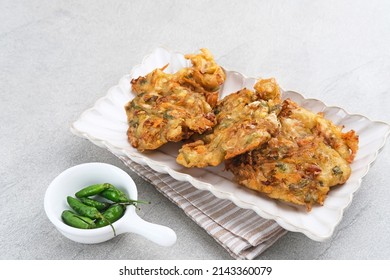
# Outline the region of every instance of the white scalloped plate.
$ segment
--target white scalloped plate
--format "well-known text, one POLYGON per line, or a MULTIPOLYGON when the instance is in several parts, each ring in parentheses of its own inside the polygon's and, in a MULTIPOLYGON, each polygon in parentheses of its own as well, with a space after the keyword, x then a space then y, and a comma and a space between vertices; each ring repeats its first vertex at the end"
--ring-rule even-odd
MULTIPOLYGON (((175 160, 180 144, 176 143, 168 144, 157 150, 141 154, 128 143, 126 133, 128 126, 124 105, 133 98, 130 86, 130 80, 141 75, 145 75, 154 69, 170 63, 166 71, 172 73, 191 64, 184 58, 183 54, 172 52, 162 48, 157 48, 153 53, 146 57, 141 64, 134 67, 130 74, 123 77, 116 86, 110 88, 106 96, 98 100, 92 108, 84 112, 71 126, 71 131, 76 135, 87 139, 98 146, 109 150, 117 155, 128 157, 139 164, 146 165, 158 172, 170 174, 175 179, 189 182, 197 188, 211 191, 216 197, 230 200, 240 207, 253 210, 259 215, 265 218, 274 220, 286 230, 303 233, 310 238, 317 241, 324 241, 332 236, 335 228, 342 219, 344 211, 352 201, 353 195, 360 187, 362 178, 366 175, 371 165, 384 145, 390 132, 390 126, 382 122, 374 122, 363 116, 350 114, 338 107, 330 107, 318 100, 305 98, 298 93, 290 91, 283 92, 283 98, 290 98, 302 106, 315 112, 324 112, 325 117, 340 125, 344 125, 346 130, 354 129, 359 136, 359 150, 356 158, 352 165, 352 175, 344 185, 332 189, 323 206, 313 207, 312 211, 308 213, 302 208, 291 206, 275 200, 269 199, 255 192, 238 185, 231 180, 232 176, 229 172, 223 170, 223 166, 201 169, 194 168, 188 169, 177 164, 175 160)), ((252 89, 256 79, 246 77, 238 72, 226 71, 227 77, 221 91, 221 98, 244 87, 252 89)))

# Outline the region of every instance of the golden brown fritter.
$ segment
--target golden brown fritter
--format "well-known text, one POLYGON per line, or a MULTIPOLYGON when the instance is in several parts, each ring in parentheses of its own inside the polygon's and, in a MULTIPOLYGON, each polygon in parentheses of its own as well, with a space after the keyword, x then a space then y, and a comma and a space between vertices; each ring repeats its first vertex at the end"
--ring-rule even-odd
POLYGON ((164 73, 165 66, 161 69, 156 69, 144 77, 140 77, 131 81, 132 86, 132 90, 136 93, 136 97, 125 106, 129 127, 127 131, 129 142, 140 151, 157 149, 164 144, 171 141, 176 142, 184 139, 188 139, 192 134, 197 133, 201 134, 210 129, 215 125, 215 116, 213 112, 212 107, 218 97, 219 86, 224 82, 225 75, 221 67, 217 65, 208 50, 202 49, 200 54, 187 56, 193 63, 192 67, 185 68, 173 74, 164 73))
POLYGON ((201 133, 212 128, 215 124, 215 117, 211 107, 206 101, 203 95, 178 85, 172 83, 168 86, 165 86, 163 91, 159 93, 155 92, 146 92, 137 96, 130 102, 126 106, 126 110, 129 124, 128 133, 128 138, 131 144, 140 151, 156 149, 168 142, 177 142, 190 137, 194 132, 201 133))
POLYGON ((226 161, 226 168, 234 174, 234 179, 240 184, 249 188, 263 193, 272 198, 300 205, 305 205, 309 212, 314 204, 323 204, 330 187, 345 183, 349 177, 351 172, 349 164, 353 159, 357 151, 358 143, 358 137, 353 130, 346 133, 342 133, 342 128, 335 125, 330 121, 323 118, 322 114, 315 114, 299 106, 291 100, 285 100, 281 111, 278 117, 281 124, 280 134, 270 140, 259 148, 226 161))
POLYGON ((191 60, 193 67, 185 68, 177 72, 177 80, 180 84, 193 90, 204 94, 208 103, 213 107, 217 104, 218 100, 218 92, 220 87, 224 82, 226 77, 224 72, 222 68, 215 62, 212 55, 208 49, 202 48, 200 54, 191 54, 185 55, 185 58, 191 60))
POLYGON ((140 77, 131 81, 133 91, 138 94, 145 92, 157 91, 158 92, 164 89, 167 84, 177 84, 196 92, 201 93, 206 97, 206 101, 213 107, 217 104, 219 88, 224 82, 226 77, 223 70, 215 61, 209 50, 202 48, 200 54, 188 54, 184 57, 191 60, 192 66, 184 68, 173 74, 164 73, 163 71, 166 67, 166 66, 161 69, 157 69, 150 73, 144 77, 140 77))
POLYGON ((259 89, 254 92, 247 89, 243 89, 235 93, 229 95, 219 102, 215 110, 217 123, 212 132, 200 135, 195 142, 183 145, 177 158, 177 162, 182 165, 188 167, 197 167, 216 166, 225 160, 254 149, 267 141, 278 131, 279 125, 276 113, 280 106, 276 106, 280 99, 280 93, 279 88, 274 79, 264 79, 257 82, 254 88, 259 89))

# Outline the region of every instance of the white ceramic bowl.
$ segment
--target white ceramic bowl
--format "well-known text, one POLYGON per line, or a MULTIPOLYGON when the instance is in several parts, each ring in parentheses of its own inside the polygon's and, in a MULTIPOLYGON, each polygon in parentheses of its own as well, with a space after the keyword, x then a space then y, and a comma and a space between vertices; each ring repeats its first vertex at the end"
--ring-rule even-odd
MULTIPOLYGON (((108 182, 112 184, 126 193, 130 199, 137 200, 137 189, 135 183, 127 173, 115 166, 103 163, 85 163, 70 168, 64 171, 55 178, 51 183, 45 193, 44 206, 47 217, 64 236, 74 241, 82 243, 91 244, 103 242, 113 238, 114 234, 110 226, 94 229, 80 229, 72 227, 64 223, 61 218, 62 212, 67 209, 71 210, 66 200, 67 196, 74 196, 77 191, 89 185, 108 182)), ((176 235, 174 231, 167 227, 147 222, 140 218, 137 214, 135 206, 127 206, 125 213, 122 218, 113 223, 117 235, 128 232, 135 233, 140 235, 162 246, 172 246, 176 241, 176 235)))

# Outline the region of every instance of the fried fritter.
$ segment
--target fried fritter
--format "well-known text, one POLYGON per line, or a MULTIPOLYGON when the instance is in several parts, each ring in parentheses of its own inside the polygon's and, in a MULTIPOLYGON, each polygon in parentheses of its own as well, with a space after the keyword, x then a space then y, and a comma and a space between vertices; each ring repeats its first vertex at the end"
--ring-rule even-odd
POLYGON ((300 205, 305 205, 309 212, 314 204, 323 204, 330 187, 345 183, 351 174, 349 163, 353 160, 358 148, 358 137, 353 130, 343 134, 342 128, 335 125, 330 121, 323 118, 322 114, 316 114, 299 106, 291 100, 285 100, 278 118, 281 124, 280 134, 270 140, 259 148, 226 161, 226 169, 231 171, 234 175, 234 179, 240 184, 256 191, 263 193, 272 198, 300 205))
POLYGON ((204 94, 208 103, 214 108, 218 101, 218 92, 220 87, 224 82, 226 77, 224 72, 222 68, 215 62, 212 55, 208 49, 202 48, 200 54, 191 54, 185 55, 185 58, 191 60, 193 67, 188 68, 184 68, 177 73, 177 80, 180 84, 193 90, 204 94))
POLYGON ((128 138, 131 144, 140 151, 156 149, 168 142, 177 142, 190 137, 194 132, 201 133, 212 128, 215 124, 215 118, 211 106, 206 102, 205 97, 201 94, 172 83, 165 86, 163 92, 146 92, 135 97, 131 102, 126 105, 126 110, 129 124, 128 133, 128 138))
POLYGON ((184 57, 191 60, 192 66, 184 68, 173 74, 164 73, 163 71, 166 67, 166 66, 161 69, 157 69, 150 73, 144 77, 140 77, 131 81, 133 91, 138 94, 145 92, 157 91, 158 92, 164 89, 167 84, 177 84, 196 92, 201 93, 206 97, 206 101, 213 107, 217 104, 219 88, 224 82, 226 77, 223 70, 215 61, 212 55, 208 49, 202 48, 200 54, 188 54, 184 57))
POLYGON ((188 138, 195 133, 201 134, 210 129, 216 124, 212 108, 215 104, 218 97, 219 86, 224 82, 225 75, 221 67, 217 65, 208 50, 202 49, 201 54, 185 56, 193 62, 193 67, 185 68, 173 74, 164 73, 165 67, 153 71, 144 77, 131 80, 132 90, 136 93, 136 97, 125 106, 129 127, 127 131, 129 142, 140 151, 153 150, 170 141, 177 142, 188 138))
POLYGON ((216 166, 225 160, 254 149, 269 140, 279 129, 279 124, 276 113, 280 106, 276 106, 280 99, 280 90, 274 79, 264 79, 258 81, 255 86, 256 92, 247 89, 243 89, 235 93, 229 95, 219 102, 215 110, 217 125, 213 128, 212 132, 201 135, 194 142, 184 145, 179 151, 177 162, 182 165, 188 167, 197 167, 216 166))

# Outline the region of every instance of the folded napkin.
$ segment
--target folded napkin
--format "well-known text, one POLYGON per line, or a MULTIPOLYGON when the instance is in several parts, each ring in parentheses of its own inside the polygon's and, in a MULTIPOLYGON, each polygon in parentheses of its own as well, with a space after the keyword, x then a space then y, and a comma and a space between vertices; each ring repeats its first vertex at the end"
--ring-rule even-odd
POLYGON ((156 189, 178 206, 193 220, 209 234, 236 259, 252 259, 259 255, 263 252, 282 236, 287 232, 276 223, 276 222, 262 218, 253 211, 240 208, 232 202, 228 200, 218 198, 208 191, 200 190, 194 187, 189 183, 173 179, 170 175, 159 173, 146 166, 141 165, 134 162, 127 157, 117 156, 123 161, 126 166, 156 187, 156 189))

